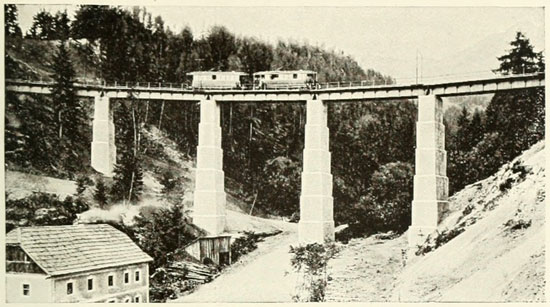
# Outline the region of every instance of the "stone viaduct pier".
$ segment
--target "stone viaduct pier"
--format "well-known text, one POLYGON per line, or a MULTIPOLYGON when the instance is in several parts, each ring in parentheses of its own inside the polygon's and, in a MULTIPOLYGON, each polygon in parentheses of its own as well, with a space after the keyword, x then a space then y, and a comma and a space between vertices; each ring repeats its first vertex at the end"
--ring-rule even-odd
MULTIPOLYGON (((443 212, 448 207, 448 180, 446 171, 445 130, 443 123, 443 97, 452 96, 493 93, 497 91, 540 87, 544 87, 544 74, 503 76, 492 78, 434 84, 371 86, 363 86, 309 90, 206 90, 197 91, 173 88, 133 87, 132 92, 137 99, 200 102, 199 141, 197 151, 196 178, 194 197, 193 222, 213 235, 224 232, 226 217, 225 213, 226 195, 224 189, 223 154, 221 143, 222 133, 220 125, 220 104, 228 102, 270 102, 274 103, 297 102, 306 103, 307 111, 300 204, 299 241, 303 243, 334 241, 333 199, 332 194, 331 156, 329 149, 329 132, 327 124, 327 103, 389 99, 416 99, 418 103, 414 189, 411 225, 409 229, 409 246, 413 247, 423 242, 426 236, 435 230, 443 212)), ((105 175, 110 175, 116 162, 116 150, 114 140, 114 126, 109 104, 112 99, 127 99, 129 88, 121 86, 106 86, 75 84, 78 97, 94 97, 93 141, 91 145, 92 167, 105 175)), ((11 80, 7 80, 5 90, 23 93, 50 94, 50 84, 11 80)))

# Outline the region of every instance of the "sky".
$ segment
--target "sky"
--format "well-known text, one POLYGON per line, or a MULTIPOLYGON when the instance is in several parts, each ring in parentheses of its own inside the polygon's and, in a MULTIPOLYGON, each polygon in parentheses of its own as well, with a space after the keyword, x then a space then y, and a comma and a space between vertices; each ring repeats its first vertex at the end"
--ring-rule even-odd
MULTIPOLYGON (((343 52, 357 60, 362 67, 373 69, 398 79, 415 78, 418 65, 420 75, 426 79, 443 75, 464 75, 490 71, 498 66, 497 56, 504 54, 517 30, 524 32, 538 52, 544 48, 544 12, 543 8, 501 7, 301 7, 254 7, 146 6, 147 11, 162 17, 166 25, 176 32, 188 26, 196 37, 207 34, 212 25, 224 25, 232 32, 241 36, 253 36, 273 43, 280 39, 308 43, 343 52)), ((32 25, 32 16, 42 8, 52 12, 66 9, 71 17, 77 7, 70 5, 18 5, 20 25, 24 33, 32 25)))

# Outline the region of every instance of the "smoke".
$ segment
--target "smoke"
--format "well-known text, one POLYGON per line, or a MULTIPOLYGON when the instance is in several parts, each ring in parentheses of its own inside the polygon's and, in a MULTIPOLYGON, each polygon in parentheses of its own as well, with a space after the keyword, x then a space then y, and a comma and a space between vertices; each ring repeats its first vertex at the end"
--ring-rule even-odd
POLYGON ((144 199, 136 204, 129 204, 119 203, 111 205, 108 209, 93 208, 78 215, 77 219, 75 223, 87 223, 110 222, 120 223, 129 226, 133 225, 135 217, 141 213, 144 209, 152 210, 168 206, 165 202, 159 200, 154 198, 144 199))

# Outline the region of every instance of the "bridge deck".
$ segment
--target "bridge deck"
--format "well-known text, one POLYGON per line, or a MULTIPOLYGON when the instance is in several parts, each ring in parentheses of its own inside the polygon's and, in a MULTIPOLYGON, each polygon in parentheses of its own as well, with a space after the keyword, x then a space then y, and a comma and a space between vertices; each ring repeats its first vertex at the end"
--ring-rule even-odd
MULTIPOLYGON (((75 83, 74 85, 77 90, 77 95, 83 97, 92 97, 102 94, 115 99, 127 98, 130 91, 139 99, 197 101, 206 97, 219 101, 268 102, 303 101, 315 98, 330 101, 393 99, 413 99, 424 94, 435 94, 441 96, 449 96, 493 93, 497 91, 541 87, 545 84, 544 73, 532 74, 500 76, 492 78, 425 84, 394 85, 354 86, 313 89, 271 89, 267 90, 259 89, 248 90, 244 89, 223 90, 217 89, 192 89, 180 87, 156 87, 144 86, 128 87, 124 85, 107 85, 75 83)), ((6 80, 6 90, 23 93, 50 94, 53 83, 18 80, 6 80)))

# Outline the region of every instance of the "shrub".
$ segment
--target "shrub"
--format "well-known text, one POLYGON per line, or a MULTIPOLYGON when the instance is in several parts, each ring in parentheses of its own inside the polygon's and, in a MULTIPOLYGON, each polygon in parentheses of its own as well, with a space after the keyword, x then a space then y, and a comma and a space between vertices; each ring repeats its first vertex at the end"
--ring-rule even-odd
POLYGON ((36 192, 22 199, 11 199, 6 201, 6 220, 10 220, 14 225, 19 226, 57 225, 72 225, 78 214, 89 209, 89 205, 81 198, 74 198, 68 195, 64 200, 60 200, 58 195, 39 192, 36 192))
POLYGON ((511 219, 507 221, 504 225, 506 227, 510 230, 513 231, 521 229, 525 229, 531 226, 531 220, 525 220, 520 218, 518 219, 511 219))
POLYGON ((236 239, 231 245, 231 263, 235 262, 242 256, 249 253, 257 248, 257 243, 261 240, 260 236, 252 232, 245 231, 243 236, 236 239))
POLYGON ((313 243, 302 246, 294 247, 290 246, 290 253, 292 253, 291 264, 294 270, 303 276, 303 281, 297 285, 297 294, 293 297, 294 301, 317 302, 321 302, 325 300, 325 291, 328 279, 327 274, 327 267, 328 261, 336 255, 338 250, 335 244, 331 243, 325 244, 313 243))

